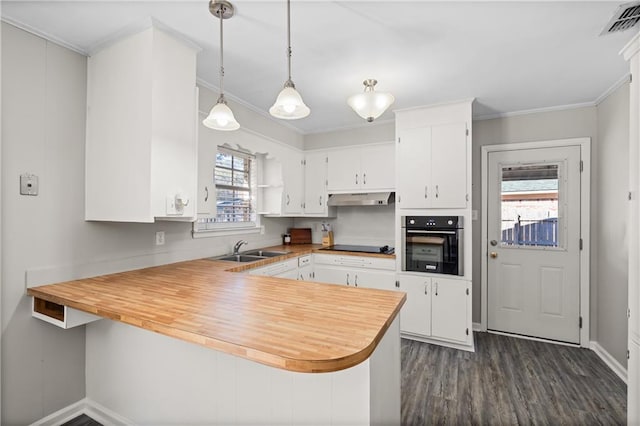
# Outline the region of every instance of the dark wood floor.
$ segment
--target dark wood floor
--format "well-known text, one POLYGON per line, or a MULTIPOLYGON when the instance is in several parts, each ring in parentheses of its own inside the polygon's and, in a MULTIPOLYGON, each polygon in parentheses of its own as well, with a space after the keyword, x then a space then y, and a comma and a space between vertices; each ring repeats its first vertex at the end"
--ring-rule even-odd
POLYGON ((449 425, 540 424, 557 425, 626 424, 626 385, 591 350, 551 344, 486 333, 475 333, 477 351, 473 353, 402 339, 402 425, 445 424, 449 425))

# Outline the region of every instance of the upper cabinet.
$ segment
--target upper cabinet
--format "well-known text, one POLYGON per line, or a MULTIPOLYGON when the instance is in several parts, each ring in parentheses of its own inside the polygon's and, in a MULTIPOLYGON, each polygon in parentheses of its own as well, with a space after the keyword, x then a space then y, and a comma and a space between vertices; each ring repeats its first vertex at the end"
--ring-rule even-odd
POLYGON ((107 46, 90 56, 88 62, 85 220, 132 222, 152 222, 157 219, 194 221, 196 216, 197 180, 197 127, 196 48, 160 30, 152 27, 107 46))
POLYGON ((397 171, 397 198, 400 206, 404 208, 466 208, 468 189, 466 184, 467 180, 467 131, 466 122, 413 128, 400 130, 398 134, 397 147, 398 164, 397 171))
POLYGON ((305 154, 304 165, 304 203, 303 201, 304 216, 316 216, 320 217, 335 216, 335 207, 327 207, 328 196, 327 189, 327 178, 328 156, 327 152, 313 151, 305 154))
POLYGON ((396 112, 396 176, 397 180, 396 201, 399 208, 404 209, 471 209, 470 195, 471 189, 471 101, 450 104, 396 112))
POLYGON ((332 150, 328 152, 328 183, 327 188, 329 193, 372 192, 395 191, 395 159, 394 144, 383 144, 352 147, 332 150))

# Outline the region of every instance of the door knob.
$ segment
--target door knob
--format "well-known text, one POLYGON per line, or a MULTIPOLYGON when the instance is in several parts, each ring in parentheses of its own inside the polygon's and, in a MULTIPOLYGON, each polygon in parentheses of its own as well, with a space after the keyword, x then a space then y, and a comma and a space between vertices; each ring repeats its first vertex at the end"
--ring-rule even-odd
POLYGON ((497 252, 491 252, 490 255, 491 258, 497 258, 498 255, 497 252))
POLYGON ((490 242, 491 246, 495 246, 497 245, 497 241, 495 240, 491 240, 490 242))

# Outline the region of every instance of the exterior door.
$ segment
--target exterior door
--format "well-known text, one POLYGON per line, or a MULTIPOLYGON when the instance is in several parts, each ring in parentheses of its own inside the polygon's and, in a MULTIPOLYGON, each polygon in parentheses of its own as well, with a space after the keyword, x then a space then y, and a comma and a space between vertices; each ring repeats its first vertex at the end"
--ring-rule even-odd
POLYGON ((580 343, 580 146, 490 152, 488 158, 487 226, 488 272, 488 329, 572 343, 580 343))

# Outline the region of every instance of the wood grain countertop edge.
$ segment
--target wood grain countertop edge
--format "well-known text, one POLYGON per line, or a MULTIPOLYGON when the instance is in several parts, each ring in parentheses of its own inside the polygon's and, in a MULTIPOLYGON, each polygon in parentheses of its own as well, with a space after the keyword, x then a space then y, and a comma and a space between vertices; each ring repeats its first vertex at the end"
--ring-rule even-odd
MULTIPOLYGON (((118 312, 54 295, 45 290, 56 283, 42 286, 27 288, 27 295, 109 319, 175 338, 240 357, 266 365, 294 372, 315 373, 333 372, 349 368, 357 365, 369 358, 399 313, 406 300, 406 294, 403 294, 401 299, 378 332, 366 346, 348 355, 336 358, 320 359, 300 359, 289 357, 273 352, 266 351, 200 334, 151 320, 130 316, 126 316, 118 312)), ((266 259, 248 264, 235 266, 235 262, 214 261, 219 264, 230 264, 230 268, 222 267, 219 273, 232 273, 241 272, 304 255, 318 252, 318 246, 306 247, 297 247, 285 255, 266 259)), ((319 253, 354 255, 363 255, 360 253, 331 252, 323 250, 319 253)), ((291 250, 291 246, 275 246, 268 249, 291 250)), ((372 257, 394 258, 394 256, 374 254, 372 257)), ((138 270, 151 269, 155 266, 138 270)))

